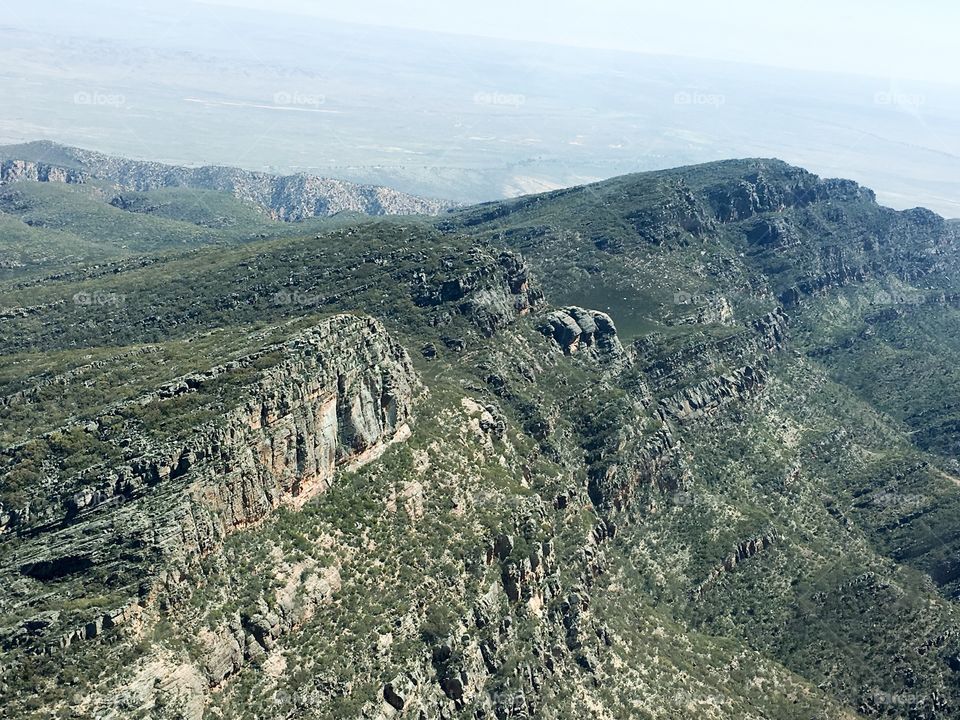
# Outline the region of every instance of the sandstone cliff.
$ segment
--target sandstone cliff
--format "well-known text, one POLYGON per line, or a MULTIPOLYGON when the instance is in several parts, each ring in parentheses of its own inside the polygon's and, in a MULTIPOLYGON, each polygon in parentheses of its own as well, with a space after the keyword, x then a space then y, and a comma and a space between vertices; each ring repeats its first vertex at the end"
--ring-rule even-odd
MULTIPOLYGON (((69 613, 37 623, 29 617, 29 605, 3 609, 20 617, 20 625, 3 629, 3 644, 60 645, 95 634, 105 620, 110 627, 137 613, 130 606, 149 604, 163 586, 176 580, 166 568, 178 567, 215 549, 229 533, 257 523, 282 506, 297 508, 328 488, 342 469, 358 467, 377 457, 389 444, 406 439, 420 382, 407 355, 377 321, 340 314, 299 333, 283 344, 270 346, 228 364, 179 379, 138 400, 118 406, 78 429, 117 451, 110 459, 78 475, 52 473, 23 507, 5 509, 0 517, 0 537, 4 545, 3 577, 14 587, 42 586, 85 571, 90 588, 104 582, 120 608, 107 607, 72 630, 79 617, 69 613), (181 398, 196 398, 213 409, 230 404, 206 422, 161 442, 129 420, 118 433, 116 422, 129 406, 164 408, 181 398), (235 394, 226 393, 227 383, 242 382, 235 394)), ((6 450, 14 472, 23 448, 6 450)))

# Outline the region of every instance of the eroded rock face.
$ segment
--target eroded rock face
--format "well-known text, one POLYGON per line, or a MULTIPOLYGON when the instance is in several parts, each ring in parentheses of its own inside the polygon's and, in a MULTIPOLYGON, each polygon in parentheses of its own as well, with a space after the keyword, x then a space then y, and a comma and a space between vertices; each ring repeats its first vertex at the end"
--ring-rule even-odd
POLYGON ((24 180, 29 180, 43 182, 54 182, 74 184, 85 182, 88 176, 80 170, 60 167, 43 163, 20 160, 7 160, 0 163, 0 181, 7 182, 14 182, 24 180))
MULTIPOLYGON (((268 346, 250 356, 171 383, 136 403, 162 405, 196 393, 232 374, 242 375, 275 359, 267 368, 256 371, 227 411, 179 436, 157 444, 146 435, 117 437, 111 441, 122 448, 123 462, 104 465, 95 479, 85 478, 83 486, 61 476, 38 488, 28 507, 7 514, 4 562, 0 575, 8 581, 43 583, 59 577, 81 561, 92 584, 103 576, 148 606, 160 588, 176 585, 180 566, 215 549, 228 534, 255 523, 282 506, 297 508, 332 485, 340 468, 359 466, 379 456, 390 444, 408 438, 414 400, 421 386, 406 351, 373 319, 341 315, 326 320, 279 345, 268 346)), ((17 631, 5 638, 5 645, 28 643, 61 645, 96 635, 100 627, 78 633, 52 622, 35 633, 17 631)), ((133 612, 99 617, 102 623, 119 624, 133 612)), ((99 422, 88 423, 84 432, 98 433, 99 422)))
POLYGON ((765 355, 783 350, 787 343, 789 317, 780 307, 773 311, 748 322, 741 332, 716 340, 710 340, 694 344, 668 355, 657 355, 654 351, 658 337, 653 335, 634 341, 629 352, 644 371, 646 380, 654 391, 666 391, 679 382, 712 374, 719 367, 757 365, 765 355))
POLYGON ((713 583, 726 572, 731 572, 742 562, 775 545, 778 539, 777 531, 771 530, 765 534, 742 541, 737 546, 723 561, 713 568, 706 578, 691 591, 691 598, 700 599, 713 583))
POLYGON ((799 244, 799 234, 794 226, 784 218, 762 218, 746 230, 746 236, 749 243, 753 245, 780 249, 799 244))
MULTIPOLYGON (((223 394, 214 423, 183 421, 190 433, 159 440, 125 431, 122 460, 81 484, 63 472, 42 485, 29 504, 0 515, 10 550, 21 543, 33 553, 0 573, 14 590, 0 599, 0 645, 16 643, 3 687, 37 650, 56 650, 38 684, 69 689, 53 710, 79 717, 242 717, 489 718, 602 715, 611 699, 610 716, 744 717, 745 706, 715 701, 742 695, 741 678, 765 681, 750 691, 750 704, 778 686, 786 695, 752 711, 767 718, 790 706, 806 717, 843 717, 842 712, 797 703, 802 686, 773 660, 752 666, 746 644, 691 642, 684 631, 691 616, 749 617, 736 632, 771 621, 772 633, 782 633, 782 615, 766 615, 769 607, 821 608, 805 599, 805 578, 833 565, 805 560, 828 548, 845 557, 861 552, 846 502, 821 501, 821 476, 829 463, 854 478, 873 441, 829 422, 829 406, 811 403, 816 415, 796 411, 824 375, 799 355, 769 358, 788 344, 788 317, 780 309, 752 318, 753 303, 733 306, 718 294, 690 321, 728 326, 647 334, 627 348, 622 366, 597 363, 617 346, 600 313, 573 307, 551 312, 541 337, 530 320, 515 321, 532 303, 523 261, 478 243, 478 252, 422 253, 409 269, 391 276, 430 332, 407 332, 436 382, 416 439, 301 513, 283 513, 257 527, 277 507, 296 507, 338 481, 337 470, 369 459, 401 437, 417 383, 405 361, 379 328, 349 321, 167 384, 141 400, 145 409, 167 408, 244 383, 240 396, 223 394), (96 671, 73 681, 73 667, 85 667, 143 640, 148 654, 99 684, 96 671), (108 581, 137 590, 129 605, 101 607, 108 581), (87 601, 82 619, 73 614, 75 600, 87 601), (691 688, 709 692, 693 707, 691 688)), ((917 637, 926 656, 958 652, 933 625, 917 637)), ((370 266, 394 268, 402 241, 363 253, 370 266)), ((44 399, 36 385, 7 396, 10 406, 44 399)), ((904 486, 919 470, 896 464, 889 487, 904 486)), ((111 440, 103 415, 80 434, 111 440)), ((80 367, 42 382, 84 382, 80 367)), ((20 689, 14 714, 43 694, 20 689)), ((851 493, 857 510, 888 501, 851 493)), ((740 233, 767 221, 761 216, 728 231, 740 233)), ((939 702, 930 716, 949 716, 953 707, 939 702)), ((836 601, 848 618, 850 596, 837 593, 836 601)), ((904 656, 917 647, 912 638, 894 650, 904 656)), ((123 357, 132 364, 144 360, 139 349, 123 357)), ((686 216, 663 216, 668 229, 686 216)))
POLYGON ((449 258, 442 261, 448 271, 429 276, 423 272, 416 274, 411 291, 412 299, 417 306, 427 308, 448 307, 436 323, 441 324, 456 314, 466 317, 486 336, 490 336, 538 306, 544 297, 542 291, 532 285, 529 268, 521 257, 511 252, 503 252, 494 257, 476 247, 468 256, 469 269, 456 264, 449 258))
POLYGON ((654 340, 649 337, 635 342, 629 349, 629 368, 643 370, 644 384, 633 384, 637 407, 623 407, 622 426, 611 434, 607 451, 599 454, 589 473, 589 493, 594 505, 607 511, 619 511, 629 507, 639 487, 652 486, 662 493, 684 491, 686 482, 677 433, 681 427, 701 421, 719 413, 727 406, 745 402, 763 390, 767 382, 769 356, 784 349, 788 339, 788 316, 779 308, 749 322, 741 332, 721 339, 695 344, 669 355, 655 356, 653 347, 654 340), (649 408, 656 412, 656 421, 643 434, 632 431, 633 419, 649 408), (728 372, 719 369, 735 367, 728 372))
POLYGON ((540 331, 555 341, 567 355, 579 352, 587 353, 599 360, 610 361, 622 359, 624 352, 612 319, 605 313, 595 310, 588 310, 574 305, 549 313, 539 327, 540 331))
MULTIPOLYGON (((731 326, 735 324, 735 315, 733 307, 728 299, 723 296, 716 296, 708 299, 692 313, 674 320, 669 324, 714 324, 731 326)), ((679 303, 683 305, 693 304, 691 303, 679 303)))
POLYGON ((727 403, 747 397, 753 390, 763 385, 766 380, 766 372, 760 367, 745 366, 730 373, 711 378, 681 391, 660 401, 660 415, 665 419, 669 418, 680 422, 684 422, 711 414, 727 403))
POLYGON ((823 200, 846 200, 863 198, 874 201, 874 193, 850 180, 822 179, 800 168, 788 168, 785 172, 761 163, 757 169, 745 175, 735 183, 713 188, 708 191, 708 197, 716 218, 722 222, 736 222, 760 213, 781 211, 789 207, 801 207, 823 200))
MULTIPOLYGON (((663 245, 670 242, 686 242, 690 237, 699 238, 715 229, 716 223, 702 203, 682 179, 671 186, 662 188, 662 199, 656 206, 633 212, 626 218, 631 222, 639 236, 647 242, 658 245, 663 245)), ((606 250, 615 249, 601 243, 597 248, 606 250)))
POLYGON ((385 685, 383 694, 385 699, 395 710, 400 711, 404 710, 410 698, 416 691, 416 679, 408 674, 399 674, 385 685))

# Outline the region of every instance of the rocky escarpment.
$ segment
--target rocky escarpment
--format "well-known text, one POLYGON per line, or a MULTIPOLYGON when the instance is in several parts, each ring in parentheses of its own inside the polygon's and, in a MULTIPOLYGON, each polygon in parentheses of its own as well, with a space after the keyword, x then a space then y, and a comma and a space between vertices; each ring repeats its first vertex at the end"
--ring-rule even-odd
POLYGON ((737 222, 765 212, 778 212, 790 207, 800 207, 823 200, 839 199, 843 200, 864 199, 873 202, 875 197, 873 192, 849 180, 823 180, 803 169, 784 166, 779 162, 771 163, 772 168, 760 160, 756 169, 746 174, 732 185, 728 183, 707 188, 706 193, 707 199, 716 219, 722 222, 737 222))
MULTIPOLYGON (((606 570, 603 546, 613 537, 614 528, 602 520, 585 534, 572 562, 559 557, 552 539, 542 538, 537 530, 552 512, 540 501, 530 501, 516 519, 512 531, 490 538, 483 550, 482 564, 494 570, 498 578, 485 587, 464 615, 455 618, 443 634, 430 638, 429 660, 414 661, 391 677, 382 687, 383 706, 375 717, 389 718, 397 711, 430 715, 452 711, 468 711, 473 717, 535 717, 543 705, 543 692, 548 684, 571 673, 588 672, 597 685, 604 679, 599 663, 615 642, 611 630, 592 613, 591 589, 606 570), (524 637, 523 619, 536 619, 532 637, 524 637)), ((574 505, 564 510, 574 515, 574 505)))
MULTIPOLYGON (((716 223, 702 203, 682 179, 664 186, 659 194, 661 200, 653 207, 634 211, 626 216, 640 237, 647 242, 658 245, 663 245, 673 241, 684 242, 686 237, 691 236, 699 238, 715 229, 716 223)), ((616 244, 612 244, 607 238, 597 244, 598 249, 609 250, 617 250, 616 244)))
POLYGON ((724 558, 723 562, 718 564, 709 572, 707 577, 691 591, 691 598, 699 600, 709 588, 713 584, 726 573, 731 572, 742 562, 775 545, 778 539, 777 532, 771 531, 740 542, 734 550, 724 558))
MULTIPOLYGON (((378 456, 390 444, 408 437, 413 403, 420 384, 406 353, 374 320, 344 315, 331 318, 281 344, 268 347, 223 366, 176 380, 146 398, 118 406, 74 431, 90 437, 80 447, 98 447, 104 462, 98 463, 88 454, 63 462, 69 468, 81 460, 90 465, 74 476, 52 472, 23 506, 3 511, 4 542, 2 577, 14 589, 13 598, 35 595, 51 582, 64 602, 73 592, 70 580, 83 572, 85 594, 93 594, 99 585, 119 605, 148 604, 176 580, 180 571, 167 570, 210 552, 229 534, 259 521, 282 506, 299 507, 331 485, 341 468, 359 466, 378 456), (144 425, 142 418, 186 410, 203 406, 212 418, 161 441, 144 425), (211 414, 227 400, 230 407, 211 414), (238 382, 242 386, 231 394, 229 387, 238 382)), ((37 610, 17 605, 1 609, 21 618, 20 625, 3 629, 4 645, 61 643, 79 635, 69 629, 82 618, 68 612, 38 627, 29 617, 37 610)), ((24 447, 5 450, 6 479, 23 459, 24 447)), ((128 609, 108 614, 112 625, 132 614, 128 609)))
MULTIPOLYGON (((610 682, 602 669, 619 642, 615 632, 592 615, 592 601, 610 567, 609 555, 621 530, 632 522, 631 516, 612 512, 628 509, 642 486, 653 486, 662 493, 681 489, 688 480, 677 427, 718 412, 729 403, 747 400, 765 382, 765 372, 749 366, 677 389, 684 379, 678 366, 660 376, 675 378, 661 385, 678 391, 656 403, 648 388, 639 393, 635 403, 622 405, 617 429, 603 448, 588 447, 588 487, 559 494, 552 505, 556 512, 574 516, 590 506, 599 512, 571 558, 559 563, 553 541, 537 534, 548 511, 529 502, 530 515, 518 518, 513 531, 490 539, 484 551, 484 563, 498 567, 499 579, 483 592, 468 614, 457 619, 449 634, 432 642, 430 663, 413 663, 395 673, 382 687, 384 706, 378 717, 393 717, 394 712, 429 714, 435 707, 452 707, 478 716, 511 717, 535 716, 542 708, 544 688, 566 676, 583 674, 599 686, 610 682), (516 664, 517 625, 510 615, 537 618, 534 632, 525 642, 535 660, 516 664)), ((694 372, 697 376, 734 358, 747 359, 758 367, 786 342, 786 316, 779 310, 751 321, 742 331, 710 346, 712 361, 694 372)), ((548 313, 537 328, 569 356, 595 352, 599 328, 591 323, 600 314, 574 306, 548 313)), ((777 540, 772 532, 742 542, 712 571, 703 588, 777 540)), ((689 363, 705 354, 703 349, 675 354, 674 363, 689 363)))
POLYGON ((770 353, 778 352, 785 347, 788 339, 789 318, 782 308, 777 308, 771 312, 749 321, 746 326, 724 337, 692 343, 666 355, 657 349, 662 337, 657 334, 651 334, 634 342, 630 347, 630 353, 644 373, 644 379, 654 391, 665 390, 680 382, 689 382, 694 379, 707 377, 726 367, 743 367, 770 353))
MULTIPOLYGON (((877 205, 874 193, 852 181, 840 179, 822 179, 802 169, 774 161, 755 161, 752 168, 731 182, 730 177, 720 184, 706 183, 701 190, 712 215, 726 231, 732 231, 748 257, 774 279, 774 291, 779 303, 789 308, 803 303, 808 296, 820 295, 833 289, 891 275, 908 284, 928 285, 931 277, 951 271, 944 259, 954 256, 957 239, 955 228, 933 212, 920 208, 899 212, 877 205)), ((733 167, 733 163, 720 163, 718 167, 733 167)))
POLYGON ((680 422, 685 422, 711 414, 726 404, 746 397, 766 382, 767 376, 765 371, 759 367, 744 366, 729 373, 704 381, 659 401, 659 411, 662 418, 670 418, 680 422))
POLYGON ((21 160, 3 160, 0 164, 0 182, 16 182, 25 180, 43 182, 55 182, 73 184, 83 183, 89 178, 89 174, 74 168, 67 168, 40 162, 21 160))
POLYGON ((316 216, 328 216, 341 212, 355 212, 372 215, 438 214, 449 205, 441 201, 421 198, 381 186, 362 185, 304 174, 284 176, 220 166, 192 168, 124 159, 86 150, 41 142, 0 148, 0 181, 9 182, 24 180, 77 183, 95 179, 109 182, 121 191, 138 192, 174 187, 192 188, 230 193, 239 199, 254 204, 275 220, 294 221, 316 216))
POLYGON ((628 375, 623 384, 630 392, 634 403, 619 406, 621 420, 600 439, 590 440, 600 446, 591 449, 588 488, 593 503, 598 509, 619 511, 627 509, 640 488, 653 487, 660 493, 686 491, 686 473, 678 449, 677 427, 710 417, 729 404, 746 401, 762 390, 768 378, 767 364, 771 355, 781 351, 787 344, 787 316, 779 308, 750 322, 738 332, 717 340, 695 343, 666 355, 657 351, 657 338, 649 336, 631 345, 628 375))
MULTIPOLYGON (((785 194, 755 216, 725 223, 707 205, 691 174, 688 192, 676 182, 616 183, 606 198, 569 216, 604 217, 620 199, 623 218, 633 215, 636 227, 564 230, 539 251, 564 272, 583 262, 589 275, 566 273, 570 281, 597 281, 619 326, 643 338, 623 348, 605 315, 577 306, 583 297, 544 309, 520 256, 455 231, 427 235, 419 223, 367 223, 320 236, 312 243, 264 244, 239 262, 168 266, 124 280, 98 268, 101 281, 67 291, 19 292, 2 334, 12 361, 0 413, 17 439, 0 470, 6 474, 0 581, 0 699, 6 693, 18 718, 51 713, 80 717, 204 718, 853 717, 869 682, 895 693, 907 684, 926 713, 904 706, 873 706, 886 716, 949 717, 956 706, 956 612, 936 611, 933 587, 908 592, 907 575, 890 571, 906 552, 916 570, 941 569, 954 585, 949 553, 934 548, 936 565, 914 554, 931 535, 907 531, 911 522, 949 532, 957 504, 933 505, 930 498, 951 489, 957 468, 944 464, 943 488, 929 479, 938 462, 897 444, 902 432, 830 379, 821 364, 850 354, 842 323, 910 345, 891 333, 890 301, 871 304, 863 328, 848 302, 827 297, 768 313, 781 289, 826 267, 799 260, 829 257, 836 238, 821 240, 793 210, 864 212, 838 203, 812 210, 785 194), (380 462, 366 462, 404 435, 418 384, 403 354, 373 323, 338 318, 294 335, 315 313, 367 307, 421 353, 431 392, 417 403, 415 433, 387 450, 380 462), (838 323, 813 328, 835 350, 812 361, 803 354, 813 307, 832 313, 838 323), (83 313, 68 301, 79 290, 130 293, 124 304, 83 313), (684 319, 669 300, 686 287, 709 299, 708 308, 684 319), (616 296, 596 269, 611 254, 618 275, 637 282, 616 296), (858 662, 870 653, 896 661, 859 673, 858 662), (772 274, 741 272, 736 266, 763 260, 772 274), (100 390, 120 386, 123 403, 100 390), (777 354, 796 338, 796 353, 777 354)), ((946 311, 930 294, 906 311, 946 311)), ((851 262, 863 236, 844 246, 851 262)))

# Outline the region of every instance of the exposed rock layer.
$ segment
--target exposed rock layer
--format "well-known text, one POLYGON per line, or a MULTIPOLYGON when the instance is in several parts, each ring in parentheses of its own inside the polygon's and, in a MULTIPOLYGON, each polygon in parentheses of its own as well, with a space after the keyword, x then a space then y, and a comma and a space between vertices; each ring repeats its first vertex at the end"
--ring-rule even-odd
MULTIPOLYGON (((122 448, 123 461, 106 464, 97 477, 51 478, 46 488, 36 488, 33 503, 4 513, 3 526, 7 535, 2 575, 44 583, 82 570, 94 578, 109 576, 112 584, 125 580, 129 593, 147 600, 173 576, 155 577, 149 569, 153 557, 169 569, 215 549, 227 534, 257 522, 282 506, 298 508, 330 486, 340 468, 359 466, 378 456, 389 444, 406 438, 420 382, 406 353, 375 320, 339 314, 282 343, 225 365, 169 383, 137 404, 162 406, 184 396, 223 397, 216 383, 267 363, 223 414, 175 440, 157 442, 148 435, 125 434, 107 441, 122 448)), ((3 641, 8 645, 39 639, 24 627, 3 641)), ((82 427, 91 436, 103 435, 107 416, 82 427)), ((67 640, 97 635, 97 627, 67 634, 67 640)), ((109 612, 108 627, 131 613, 109 612)))

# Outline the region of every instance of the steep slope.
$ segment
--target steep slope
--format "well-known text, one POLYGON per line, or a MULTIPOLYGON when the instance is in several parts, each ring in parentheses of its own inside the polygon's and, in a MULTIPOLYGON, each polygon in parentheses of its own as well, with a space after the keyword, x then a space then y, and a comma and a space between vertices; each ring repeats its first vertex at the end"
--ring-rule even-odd
MULTIPOLYGON (((384 187, 364 185, 302 174, 287 176, 280 176, 228 167, 210 167, 188 168, 153 162, 128 160, 85 150, 43 141, 0 147, 0 181, 9 182, 28 180, 76 184, 96 180, 107 181, 122 193, 138 193, 174 187, 225 192, 259 209, 272 219, 290 221, 345 212, 354 212, 371 215, 437 214, 447 207, 444 202, 420 198, 384 187)), ((120 206, 137 201, 121 194, 116 200, 120 206)))
MULTIPOLYGON (((957 226, 921 209, 898 213, 876 205, 871 192, 846 181, 824 180, 775 160, 733 161, 623 178, 591 186, 465 210, 442 226, 498 239, 524 252, 532 267, 544 277, 548 295, 571 303, 590 299, 639 336, 632 347, 643 358, 668 350, 667 371, 658 360, 644 360, 634 382, 650 386, 661 416, 685 424, 716 412, 742 391, 758 395, 761 407, 729 424, 685 436, 656 435, 639 457, 642 475, 658 472, 672 449, 686 447, 687 469, 665 487, 676 486, 683 503, 713 505, 716 491, 685 486, 699 477, 737 494, 729 479, 756 485, 760 496, 740 498, 734 518, 756 504, 767 509, 729 537, 732 554, 703 570, 693 597, 712 610, 689 609, 683 615, 739 636, 821 685, 832 684, 862 710, 920 717, 952 717, 955 700, 943 702, 943 664, 927 668, 935 689, 913 692, 917 667, 896 669, 900 677, 883 677, 892 657, 927 655, 929 647, 954 647, 953 603, 926 644, 907 650, 879 649, 905 632, 899 622, 924 616, 890 574, 889 559, 928 573, 944 598, 956 599, 956 493, 954 342, 957 332, 957 226), (737 331, 764 311, 785 307, 795 361, 744 365, 743 356, 727 359, 721 351, 736 346, 737 331), (772 557, 747 594, 728 583, 726 572, 755 554, 772 557), (799 504, 807 475, 822 495, 801 512, 802 504, 772 513, 777 495, 799 504), (804 552, 783 563, 790 547, 782 526, 807 527, 804 552), (670 381, 707 377, 679 395, 664 397, 657 387, 663 374, 670 381), (856 537, 858 562, 849 563, 836 554, 856 537), (894 620, 876 613, 893 602, 901 611, 894 620), (748 610, 749 623, 737 623, 730 607, 748 610), (806 604, 804 614, 789 620, 783 610, 806 604), (849 541, 827 531, 837 521, 849 541), (793 622, 793 641, 777 638, 793 622), (791 578, 783 587, 771 582, 772 577, 791 578), (812 530, 815 514, 828 522, 812 530)), ((595 495, 619 512, 633 483, 622 459, 629 437, 615 432, 595 472, 595 495)), ((702 546, 704 529, 710 526, 703 507, 694 528, 672 528, 664 535, 702 546)), ((955 667, 952 648, 940 660, 955 667)))
POLYGON ((58 277, 0 285, 1 372, 0 590, 0 709, 16 717, 343 717, 960 718, 956 519, 960 501, 952 435, 955 386, 932 378, 951 369, 959 329, 957 227, 921 210, 898 213, 876 206, 869 191, 769 160, 744 160, 615 179, 606 183, 466 209, 436 221, 390 219, 322 232, 77 269, 58 277))
MULTIPOLYGON (((603 308, 620 310, 618 326, 659 331, 683 325, 729 325, 779 305, 795 316, 805 350, 833 365, 838 357, 821 343, 841 343, 860 359, 860 372, 867 373, 864 350, 852 351, 850 344, 881 339, 910 345, 914 352, 941 364, 948 374, 956 352, 945 332, 957 303, 957 225, 921 208, 899 213, 877 205, 872 192, 849 181, 823 179, 775 160, 742 160, 643 174, 498 205, 478 206, 443 222, 445 228, 463 228, 482 237, 495 237, 523 252, 544 278, 545 289, 560 301, 577 302, 585 295, 603 308)), ((874 373, 891 372, 885 361, 873 362, 874 373)), ((869 397, 889 409, 877 392, 869 397)), ((955 383, 942 383, 950 393, 955 383)), ((924 439, 924 448, 936 441, 924 439)))

